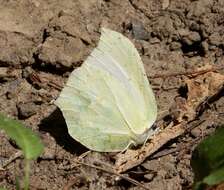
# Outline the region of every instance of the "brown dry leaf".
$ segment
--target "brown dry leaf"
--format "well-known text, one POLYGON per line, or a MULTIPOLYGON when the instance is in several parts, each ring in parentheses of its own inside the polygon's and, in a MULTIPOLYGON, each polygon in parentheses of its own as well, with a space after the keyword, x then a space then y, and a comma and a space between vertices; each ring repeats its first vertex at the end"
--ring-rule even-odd
POLYGON ((194 119, 197 115, 197 111, 201 104, 208 99, 215 95, 223 88, 224 82, 224 75, 217 73, 213 72, 209 72, 204 74, 196 76, 193 78, 185 80, 188 90, 187 99, 180 97, 176 98, 176 105, 178 110, 179 115, 175 118, 178 123, 177 125, 170 125, 161 130, 158 134, 155 135, 151 141, 147 143, 139 149, 135 150, 128 150, 124 153, 120 153, 116 155, 115 170, 120 173, 128 170, 140 164, 149 156, 169 141, 179 136, 184 133, 187 129, 186 124, 194 119))
POLYGON ((116 165, 115 166, 115 170, 119 173, 125 172, 126 171, 142 163, 148 156, 152 154, 161 147, 165 144, 171 139, 173 139, 177 137, 183 133, 185 131, 182 124, 179 124, 175 126, 170 126, 166 128, 152 139, 149 143, 147 143, 139 149, 138 150, 134 150, 128 149, 125 153, 121 153, 117 155, 116 165))
POLYGON ((213 72, 210 72, 203 74, 196 77, 192 79, 186 79, 185 82, 187 86, 188 90, 188 96, 184 106, 182 103, 180 106, 185 108, 185 110, 181 109, 182 113, 178 120, 178 121, 182 121, 184 117, 187 118, 187 121, 190 121, 194 119, 197 113, 198 107, 201 104, 212 96, 214 96, 223 87, 224 81, 224 75, 217 73, 213 72))

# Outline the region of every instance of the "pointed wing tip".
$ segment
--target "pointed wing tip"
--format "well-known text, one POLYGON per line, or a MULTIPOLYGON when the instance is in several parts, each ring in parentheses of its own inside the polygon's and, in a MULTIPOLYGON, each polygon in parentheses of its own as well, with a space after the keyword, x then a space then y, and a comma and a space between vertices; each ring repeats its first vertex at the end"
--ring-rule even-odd
POLYGON ((101 34, 100 39, 103 40, 101 39, 106 39, 110 38, 111 39, 116 40, 121 38, 126 39, 126 38, 123 34, 105 27, 102 27, 101 30, 101 34))
POLYGON ((112 30, 105 27, 102 27, 101 30, 101 35, 108 34, 111 32, 114 32, 112 30))
POLYGON ((122 35, 122 34, 114 30, 104 27, 102 27, 101 30, 101 35, 122 35))

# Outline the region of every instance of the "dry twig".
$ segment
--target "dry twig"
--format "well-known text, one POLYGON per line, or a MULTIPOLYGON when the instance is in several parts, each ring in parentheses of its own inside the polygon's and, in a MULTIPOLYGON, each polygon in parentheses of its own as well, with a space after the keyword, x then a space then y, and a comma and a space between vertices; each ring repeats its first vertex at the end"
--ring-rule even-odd
POLYGON ((4 168, 14 161, 19 158, 23 155, 22 151, 19 151, 17 152, 13 155, 0 166, 2 170, 3 169, 4 171, 4 168))
POLYGON ((111 170, 108 170, 104 168, 97 166, 91 164, 85 163, 81 161, 76 160, 75 162, 78 164, 79 164, 89 167, 99 170, 103 171, 104 172, 109 173, 113 175, 115 175, 131 183, 144 189, 149 190, 149 188, 148 188, 142 184, 135 180, 131 178, 124 175, 123 175, 111 170))
POLYGON ((194 71, 185 71, 183 72, 171 73, 157 74, 152 76, 148 76, 148 78, 164 78, 176 76, 182 76, 180 75, 191 76, 195 76, 207 73, 208 72, 212 72, 224 69, 224 66, 219 66, 221 67, 215 67, 203 69, 194 71))

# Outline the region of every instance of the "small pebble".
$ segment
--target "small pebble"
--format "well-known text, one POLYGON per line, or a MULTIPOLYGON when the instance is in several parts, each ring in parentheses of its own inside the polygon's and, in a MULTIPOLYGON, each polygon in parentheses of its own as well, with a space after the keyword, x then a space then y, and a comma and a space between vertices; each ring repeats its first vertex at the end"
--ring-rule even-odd
POLYGON ((209 42, 211 45, 218 46, 222 43, 222 41, 219 33, 215 32, 216 33, 212 33, 209 37, 209 42))
POLYGON ((189 34, 188 35, 183 37, 182 40, 185 44, 189 45, 189 46, 196 42, 197 42, 201 41, 201 37, 198 32, 189 32, 189 34))
POLYGON ((155 175, 156 174, 150 173, 145 175, 144 174, 144 178, 145 178, 151 181, 154 177, 155 175))
POLYGON ((47 160, 55 159, 55 155, 56 157, 55 153, 55 149, 52 149, 46 148, 45 147, 44 152, 41 156, 42 159, 49 159, 47 160))
POLYGON ((193 128, 195 129, 191 130, 191 134, 193 137, 197 137, 200 136, 201 132, 201 129, 199 128, 193 128))
POLYGON ((209 46, 207 42, 205 41, 204 40, 201 44, 202 46, 202 50, 203 48, 204 53, 208 53, 209 46))
POLYGON ((178 42, 172 42, 170 45, 170 49, 171 51, 178 50, 181 48, 181 44, 178 42))
POLYGON ((149 34, 145 29, 142 23, 135 21, 133 22, 132 23, 132 30, 134 38, 138 40, 148 40, 149 38, 149 34))
POLYGON ((33 102, 29 102, 27 103, 21 103, 17 104, 18 114, 18 115, 20 119, 24 119, 28 118, 33 115, 36 114, 36 107, 34 103, 33 102))

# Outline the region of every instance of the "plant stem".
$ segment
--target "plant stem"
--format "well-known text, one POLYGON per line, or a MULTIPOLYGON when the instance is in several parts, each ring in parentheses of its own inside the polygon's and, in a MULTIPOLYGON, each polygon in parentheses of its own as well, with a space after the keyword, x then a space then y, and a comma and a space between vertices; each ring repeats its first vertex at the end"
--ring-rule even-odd
POLYGON ((29 180, 30 166, 30 160, 29 159, 25 159, 25 170, 24 185, 24 190, 28 190, 29 188, 29 180))

